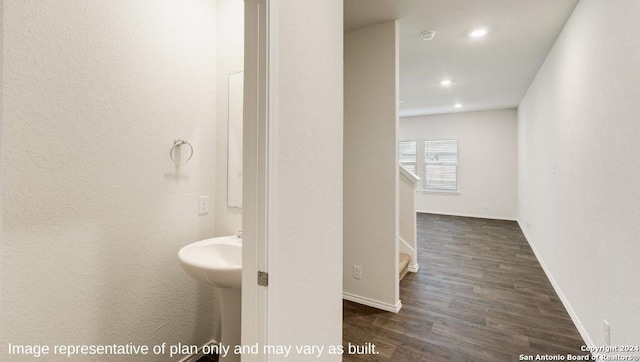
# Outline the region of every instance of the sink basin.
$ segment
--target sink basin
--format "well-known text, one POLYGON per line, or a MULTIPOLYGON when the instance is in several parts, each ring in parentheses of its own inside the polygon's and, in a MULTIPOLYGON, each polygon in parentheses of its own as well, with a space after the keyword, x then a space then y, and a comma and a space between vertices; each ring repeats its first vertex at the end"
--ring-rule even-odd
POLYGON ((219 288, 241 288, 242 260, 242 240, 236 236, 227 236, 208 239, 192 243, 181 248, 178 255, 182 268, 188 275, 197 280, 219 288))

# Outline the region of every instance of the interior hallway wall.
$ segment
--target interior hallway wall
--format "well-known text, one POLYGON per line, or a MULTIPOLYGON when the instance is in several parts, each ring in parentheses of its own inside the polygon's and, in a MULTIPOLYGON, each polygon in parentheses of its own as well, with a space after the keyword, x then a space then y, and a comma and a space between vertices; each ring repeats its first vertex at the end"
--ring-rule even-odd
POLYGON ((395 310, 400 307, 398 284, 398 170, 397 147, 398 112, 398 25, 395 20, 355 30, 345 33, 344 47, 345 51, 344 170, 344 256, 343 285, 345 298, 389 310, 395 310), (354 279, 353 265, 362 266, 362 279, 354 279))
MULTIPOLYGON (((342 233, 343 217, 342 213, 343 95, 343 1, 309 0, 281 0, 277 8, 277 78, 271 80, 276 83, 277 94, 273 94, 277 103, 277 125, 272 136, 275 163, 270 170, 276 175, 275 200, 271 200, 273 209, 269 216, 277 226, 277 247, 269 257, 269 293, 275 293, 269 300, 269 343, 276 345, 309 345, 328 346, 342 344, 342 233)), ((318 356, 293 353, 290 357, 271 356, 268 361, 319 361, 318 356)), ((329 355, 325 348, 321 361, 342 361, 342 355, 329 355)))
POLYGON ((216 159, 215 168, 216 177, 215 184, 215 230, 217 236, 236 235, 242 228, 242 208, 227 207, 227 184, 228 134, 229 110, 228 106, 229 88, 229 74, 243 70, 244 64, 244 0, 217 0, 217 11, 218 15, 217 28, 217 61, 216 70, 217 74, 216 91, 216 137, 215 142, 216 148, 215 155, 216 159))
MULTIPOLYGON (((422 191, 421 182, 416 198, 417 212, 513 220, 516 218, 517 200, 517 113, 515 109, 468 112, 400 118, 399 140, 404 141, 417 140, 421 142, 425 140, 454 139, 459 141, 458 193, 422 191)), ((423 162, 423 155, 418 154, 418 162, 423 162)), ((425 175, 418 175, 423 182, 425 175)), ((418 153, 423 149, 418 144, 418 153)))
POLYGON ((636 345, 640 339, 640 256, 638 237, 640 231, 640 161, 640 123, 637 118, 640 113, 640 28, 640 2, 633 0, 608 1, 598 0, 582 0, 572 14, 519 107, 519 154, 518 219, 524 231, 583 336, 590 345, 605 346, 603 319, 611 325, 611 345, 636 345))
MULTIPOLYGON (((214 0, 51 0, 8 0, 4 10, 4 165, 4 227, 2 231, 1 360, 15 360, 17 356, 6 356, 8 344, 161 344, 203 344, 216 335, 216 319, 213 289, 196 283, 181 270, 176 254, 183 245, 214 235, 214 212, 198 216, 198 195, 214 196, 216 73, 216 16, 214 0), (169 151, 178 137, 193 143, 195 153, 191 161, 177 168, 169 158, 169 151)), ((118 356, 118 360, 143 361, 175 360, 176 356, 118 356)), ((67 360, 65 356, 46 356, 46 361, 67 360)))
MULTIPOLYGON (((3 179, 4 181, 3 173, 4 165, 2 148, 3 150, 3 135, 4 115, 3 86, 0 86, 0 195, 3 195, 3 179)), ((3 197, 0 197, 0 314, 2 309, 2 272, 3 268, 2 264, 3 240, 2 229, 3 231, 3 216, 4 204, 3 197)), ((0 84, 4 84, 4 53, 3 50, 0 54, 0 84)), ((0 29, 4 29, 4 0, 0 0, 0 29)), ((0 39, 0 49, 4 49, 4 34, 0 39)), ((2 332, 0 328, 0 342, 2 339, 2 332)))

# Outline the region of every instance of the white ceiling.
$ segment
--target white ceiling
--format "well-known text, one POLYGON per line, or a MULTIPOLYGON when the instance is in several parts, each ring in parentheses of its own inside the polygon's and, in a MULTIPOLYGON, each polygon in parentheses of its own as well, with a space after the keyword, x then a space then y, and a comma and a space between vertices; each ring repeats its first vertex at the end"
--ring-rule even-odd
POLYGON ((386 21, 397 19, 400 25, 400 99, 404 101, 400 106, 400 116, 409 116, 517 107, 578 0, 344 0, 345 32, 386 21), (490 29, 488 35, 480 39, 472 39, 467 35, 472 29, 483 27, 490 29), (436 31, 436 37, 430 41, 421 40, 420 34, 426 30, 436 31), (446 88, 439 84, 442 79, 451 79, 453 83, 446 88), (453 108, 454 103, 462 103, 462 108, 453 108))

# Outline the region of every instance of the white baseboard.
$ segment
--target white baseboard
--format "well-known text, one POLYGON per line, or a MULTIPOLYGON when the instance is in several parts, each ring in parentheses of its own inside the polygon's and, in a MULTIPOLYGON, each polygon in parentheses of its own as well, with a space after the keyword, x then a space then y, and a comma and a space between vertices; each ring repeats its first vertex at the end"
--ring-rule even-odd
POLYGON ((538 261, 542 267, 547 277, 551 283, 556 293, 570 316, 582 338, 588 347, 596 347, 595 343, 593 342, 579 318, 571 306, 568 300, 564 294, 548 268, 544 262, 544 261, 531 240, 532 240, 526 229, 523 225, 520 220, 517 220, 518 224, 524 235, 529 245, 533 251, 538 261))
POLYGON ((343 299, 357 303, 369 306, 375 308, 390 312, 397 313, 399 312, 402 306, 401 301, 398 301, 395 305, 381 302, 379 301, 345 292, 343 292, 343 299))
POLYGON ((419 265, 417 263, 414 265, 409 265, 408 267, 408 271, 413 273, 417 273, 419 269, 419 265))
POLYGON ((442 215, 455 216, 466 217, 477 218, 488 219, 499 220, 514 221, 518 220, 514 217, 507 217, 488 215, 479 215, 460 213, 447 212, 435 211, 421 210, 417 210, 418 213, 424 213, 442 215))
POLYGON ((177 362, 194 362, 198 360, 200 358, 204 356, 204 354, 202 351, 204 346, 217 344, 218 342, 214 340, 211 340, 198 348, 198 352, 194 354, 191 354, 186 356, 177 362))

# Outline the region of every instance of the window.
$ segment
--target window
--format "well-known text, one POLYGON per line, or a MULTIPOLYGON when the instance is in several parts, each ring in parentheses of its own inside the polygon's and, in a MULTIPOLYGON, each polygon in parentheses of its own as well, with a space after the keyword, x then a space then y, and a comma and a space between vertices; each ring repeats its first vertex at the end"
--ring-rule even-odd
POLYGON ((415 174, 422 177, 422 191, 453 192, 458 192, 457 175, 458 177, 458 140, 429 140, 425 141, 420 140, 416 141, 400 141, 398 147, 399 163, 415 174))
POLYGON ((399 141, 399 163, 413 173, 417 175, 416 167, 417 163, 417 141, 399 141))
POLYGON ((457 181, 458 161, 458 140, 434 140, 432 141, 424 141, 424 156, 423 189, 429 191, 429 190, 440 191, 458 191, 457 181))

